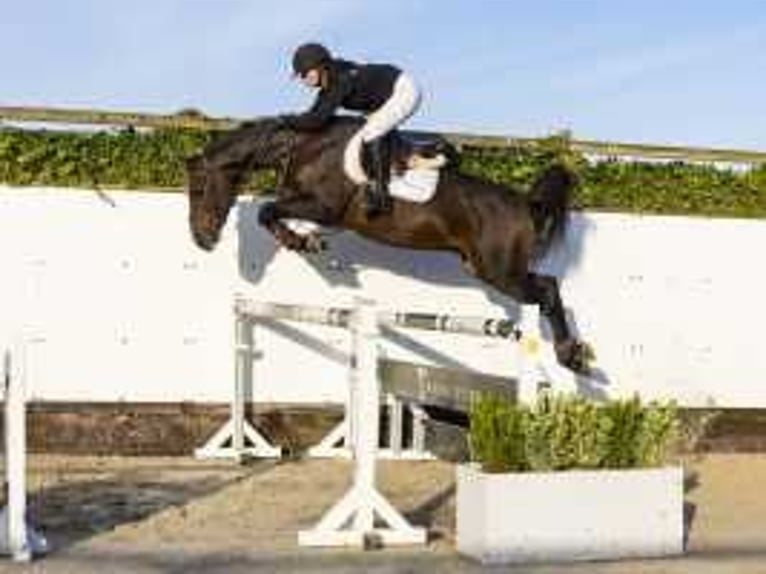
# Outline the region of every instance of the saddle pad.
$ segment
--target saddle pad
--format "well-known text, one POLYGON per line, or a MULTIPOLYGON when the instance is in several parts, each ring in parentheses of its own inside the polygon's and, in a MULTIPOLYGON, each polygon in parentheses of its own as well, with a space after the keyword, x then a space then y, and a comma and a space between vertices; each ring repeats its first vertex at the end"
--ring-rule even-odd
POLYGON ((439 180, 439 170, 435 169, 409 169, 401 175, 392 175, 389 187, 389 191, 392 196, 406 201, 421 203, 429 201, 435 195, 439 180))

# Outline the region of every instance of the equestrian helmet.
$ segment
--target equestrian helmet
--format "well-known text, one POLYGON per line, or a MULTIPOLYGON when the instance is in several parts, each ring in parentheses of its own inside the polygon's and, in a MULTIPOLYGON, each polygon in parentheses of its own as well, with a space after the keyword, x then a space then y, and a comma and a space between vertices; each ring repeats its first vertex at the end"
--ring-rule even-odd
POLYGON ((304 76, 309 70, 323 67, 331 61, 332 57, 330 52, 322 45, 318 43, 307 43, 298 47, 295 51, 293 55, 292 65, 294 73, 298 76, 304 76))

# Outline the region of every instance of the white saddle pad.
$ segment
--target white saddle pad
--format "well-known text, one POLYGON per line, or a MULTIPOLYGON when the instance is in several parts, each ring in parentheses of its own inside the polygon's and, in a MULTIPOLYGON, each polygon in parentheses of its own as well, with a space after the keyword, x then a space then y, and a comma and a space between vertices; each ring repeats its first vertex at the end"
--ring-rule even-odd
MULTIPOLYGON (((421 203, 429 201, 435 193, 439 182, 439 168, 418 167, 409 169, 402 175, 392 173, 389 189, 391 196, 407 201, 421 203)), ((344 153, 343 166, 345 174, 354 182, 359 185, 363 185, 369 181, 361 163, 361 153, 363 143, 360 132, 349 140, 344 153)))
POLYGON ((417 169, 409 169, 402 175, 392 175, 389 187, 389 191, 392 196, 407 201, 422 203, 429 201, 435 195, 439 180, 439 169, 434 169, 421 168, 417 169))

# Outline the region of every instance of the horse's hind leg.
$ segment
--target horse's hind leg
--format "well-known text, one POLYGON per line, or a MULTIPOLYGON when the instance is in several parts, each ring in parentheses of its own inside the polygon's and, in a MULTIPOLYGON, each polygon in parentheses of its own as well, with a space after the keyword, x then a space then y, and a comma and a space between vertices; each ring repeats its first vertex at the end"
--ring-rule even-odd
POLYGON ((521 300, 526 303, 538 304, 542 313, 548 320, 552 330, 555 348, 558 359, 561 363, 579 374, 588 372, 588 362, 592 357, 592 353, 588 345, 575 339, 572 335, 567 320, 561 297, 557 279, 552 276, 528 273, 525 279, 520 286, 521 300))
POLYGON ((316 252, 324 249, 324 244, 317 234, 313 233, 306 235, 296 233, 284 223, 283 219, 296 219, 309 221, 322 225, 333 225, 338 222, 333 213, 320 204, 313 195, 301 194, 263 204, 259 211, 258 218, 259 223, 268 229, 279 243, 289 249, 306 252, 316 252))
MULTIPOLYGON (((572 336, 567 320, 556 277, 527 272, 515 271, 496 265, 502 271, 490 276, 480 273, 479 277, 484 279, 500 291, 521 303, 538 305, 542 314, 551 326, 557 358, 560 363, 578 373, 587 373, 589 361, 592 355, 589 347, 572 336)), ((481 269, 480 265, 473 260, 472 265, 481 269)))

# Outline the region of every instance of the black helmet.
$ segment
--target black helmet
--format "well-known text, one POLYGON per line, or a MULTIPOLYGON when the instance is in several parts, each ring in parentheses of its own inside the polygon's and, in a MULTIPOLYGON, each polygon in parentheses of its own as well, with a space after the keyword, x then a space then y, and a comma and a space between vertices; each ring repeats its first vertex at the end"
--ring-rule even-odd
POLYGON ((309 70, 322 67, 331 61, 332 57, 330 53, 325 47, 318 43, 307 43, 298 47, 294 52, 292 64, 295 74, 299 76, 304 76, 309 70))

